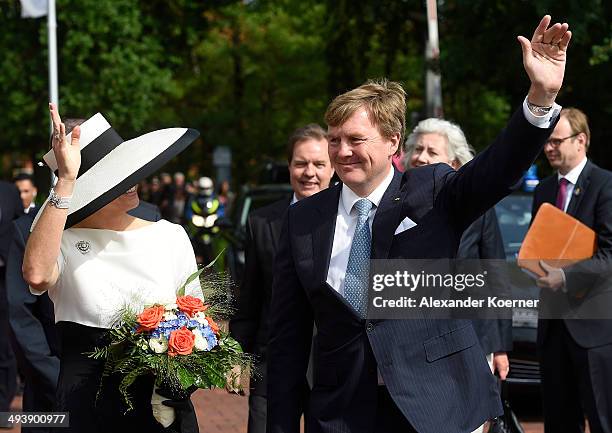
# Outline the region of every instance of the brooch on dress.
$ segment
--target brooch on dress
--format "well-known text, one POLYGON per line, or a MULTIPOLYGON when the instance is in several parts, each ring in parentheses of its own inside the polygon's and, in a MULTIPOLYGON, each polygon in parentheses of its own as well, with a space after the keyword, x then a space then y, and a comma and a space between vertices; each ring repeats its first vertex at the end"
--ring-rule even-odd
POLYGON ((77 242, 75 246, 82 254, 86 254, 90 252, 91 246, 89 242, 84 240, 81 240, 77 242))

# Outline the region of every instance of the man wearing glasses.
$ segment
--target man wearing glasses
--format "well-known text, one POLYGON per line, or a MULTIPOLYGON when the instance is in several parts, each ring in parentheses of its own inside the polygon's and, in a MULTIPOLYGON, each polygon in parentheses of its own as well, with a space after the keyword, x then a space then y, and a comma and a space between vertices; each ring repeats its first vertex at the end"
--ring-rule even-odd
MULTIPOLYGON (((551 302, 558 297, 566 298, 571 305, 577 306, 609 290, 606 278, 598 278, 602 275, 610 275, 610 260, 612 256, 612 173, 599 167, 588 160, 586 154, 591 139, 586 115, 578 109, 566 108, 561 111, 560 118, 550 137, 545 143, 544 152, 555 173, 541 182, 535 190, 533 210, 534 217, 542 202, 551 203, 593 229, 597 234, 597 250, 593 258, 567 267, 562 270, 543 265, 549 274, 538 279, 537 283, 542 289, 542 301, 551 302)), ((554 320, 540 320, 538 327, 538 345, 541 363, 543 399, 546 432, 584 432, 584 419, 586 415, 592 433, 612 432, 612 320, 594 318, 575 320, 562 319, 554 320)))

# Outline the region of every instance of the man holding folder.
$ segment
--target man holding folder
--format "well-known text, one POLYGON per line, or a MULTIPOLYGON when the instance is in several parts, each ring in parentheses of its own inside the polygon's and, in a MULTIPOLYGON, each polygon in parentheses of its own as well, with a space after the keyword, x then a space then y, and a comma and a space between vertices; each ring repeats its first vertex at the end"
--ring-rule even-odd
MULTIPOLYGON (((542 204, 549 202, 594 230, 597 236, 597 248, 592 258, 561 269, 540 262, 547 274, 537 279, 538 286, 542 288, 542 301, 554 302, 555 297, 565 297, 570 304, 578 305, 589 298, 596 289, 600 291, 606 282, 602 280, 601 275, 610 275, 610 266, 612 255, 612 173, 597 166, 587 159, 586 153, 590 143, 590 133, 586 115, 576 108, 566 108, 561 111, 560 119, 549 139, 545 143, 544 152, 555 173, 541 182, 535 190, 533 209, 534 217, 542 204)), ((540 352, 545 423, 545 431, 559 433, 580 433, 584 431, 584 417, 586 413, 591 433, 612 433, 612 319, 570 319, 540 320, 538 327, 538 347, 540 352)))

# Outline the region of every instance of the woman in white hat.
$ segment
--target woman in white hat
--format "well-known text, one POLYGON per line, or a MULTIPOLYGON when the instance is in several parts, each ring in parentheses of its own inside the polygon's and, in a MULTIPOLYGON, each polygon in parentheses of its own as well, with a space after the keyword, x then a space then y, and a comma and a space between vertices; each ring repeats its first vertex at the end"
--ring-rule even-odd
MULTIPOLYGON (((136 408, 126 414, 117 388, 118 378, 105 379, 100 398, 96 399, 102 376, 103 362, 88 357, 85 353, 100 345, 120 310, 128 305, 137 308, 151 303, 173 301, 177 289, 197 267, 190 242, 182 227, 164 220, 151 222, 130 216, 127 212, 138 206, 139 200, 135 185, 185 148, 199 135, 197 131, 184 128, 171 128, 150 133, 124 142, 99 113, 73 129, 71 136, 67 134, 56 107, 50 104, 53 127, 52 150, 45 157, 45 161, 56 173, 58 180, 35 222, 27 245, 23 266, 24 276, 35 295, 47 291, 54 304, 57 327, 62 343, 60 370, 56 410, 68 412, 70 427, 61 432, 110 432, 165 431, 198 432, 193 406, 187 397, 184 401, 168 400, 167 405, 176 409, 176 421, 166 430, 153 418, 151 404, 153 378, 140 378, 131 389, 136 408)), ((189 294, 202 297, 197 281, 186 290, 189 294)))

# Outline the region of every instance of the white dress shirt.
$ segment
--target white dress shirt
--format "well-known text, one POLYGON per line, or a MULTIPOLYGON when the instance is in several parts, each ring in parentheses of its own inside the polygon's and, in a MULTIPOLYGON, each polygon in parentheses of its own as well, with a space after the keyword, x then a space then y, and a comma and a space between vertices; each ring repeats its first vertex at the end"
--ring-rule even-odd
POLYGON ((548 128, 551 124, 553 120, 557 118, 562 108, 558 103, 554 103, 551 109, 548 113, 541 116, 537 116, 530 111, 527 105, 527 96, 523 102, 523 113, 527 121, 534 126, 541 128, 548 128))
MULTIPOLYGON (((352 241, 356 227, 358 218, 357 212, 353 207, 356 202, 363 197, 359 196, 354 192, 345 184, 343 184, 339 199, 331 258, 326 281, 335 290, 344 296, 344 283, 346 270, 348 263, 352 241)), ((376 211, 385 192, 393 179, 394 171, 392 166, 389 166, 389 172, 381 184, 371 193, 366 198, 372 202, 373 206, 369 214, 368 222, 371 230, 373 221, 376 211)))
POLYGON ((563 175, 557 173, 557 177, 558 183, 563 177, 568 181, 565 200, 563 207, 564 212, 567 212, 568 207, 576 185, 577 181, 587 162, 586 156, 577 166, 570 170, 567 174, 563 175))

